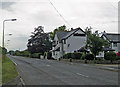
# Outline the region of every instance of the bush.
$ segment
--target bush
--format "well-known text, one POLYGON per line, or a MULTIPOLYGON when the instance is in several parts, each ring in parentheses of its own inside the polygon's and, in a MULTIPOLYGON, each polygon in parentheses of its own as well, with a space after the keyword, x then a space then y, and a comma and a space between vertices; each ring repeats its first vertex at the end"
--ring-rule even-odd
POLYGON ((35 58, 40 58, 40 54, 42 53, 34 53, 30 55, 30 57, 35 58))
POLYGON ((93 54, 87 53, 89 54, 86 54, 84 58, 87 60, 94 60, 94 58, 95 58, 93 54))
POLYGON ((67 53, 63 55, 63 58, 67 59, 71 58, 71 54, 73 53, 67 53))
POLYGON ((84 60, 85 58, 85 54, 83 53, 81 57, 81 60, 84 60))
POLYGON ((112 52, 106 52, 104 58, 106 60, 110 60, 112 64, 112 61, 117 60, 117 58, 116 53, 115 53, 111 51, 112 52))
POLYGON ((29 57, 29 53, 30 55, 29 51, 24 51, 23 56, 28 57, 29 57))
POLYGON ((78 52, 73 52, 75 53, 71 53, 72 60, 73 59, 80 59, 83 54, 84 53, 78 52))

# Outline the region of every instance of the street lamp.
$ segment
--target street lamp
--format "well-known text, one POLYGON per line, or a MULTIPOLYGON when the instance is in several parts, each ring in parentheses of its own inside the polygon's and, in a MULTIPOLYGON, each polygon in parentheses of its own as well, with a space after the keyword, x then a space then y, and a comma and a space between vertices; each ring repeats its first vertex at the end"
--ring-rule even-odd
POLYGON ((18 19, 6 19, 8 20, 4 20, 3 23, 3 41, 2 46, 4 49, 4 34, 5 22, 8 21, 16 21, 18 19))

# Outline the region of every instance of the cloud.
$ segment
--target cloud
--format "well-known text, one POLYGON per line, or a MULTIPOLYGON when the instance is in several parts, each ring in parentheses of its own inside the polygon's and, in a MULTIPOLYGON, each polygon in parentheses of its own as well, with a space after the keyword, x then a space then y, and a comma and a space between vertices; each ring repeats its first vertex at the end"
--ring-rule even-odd
MULTIPOLYGON (((0 8, 0 13, 1 11, 2 15, 0 15, 0 21, 1 23, 6 19, 16 18, 18 20, 14 22, 13 21, 5 23, 5 32, 6 34, 11 33, 14 35, 10 37, 4 37, 7 39, 11 39, 10 46, 7 47, 10 49, 19 49, 17 48, 25 49, 27 41, 32 31, 33 33, 34 28, 40 25, 44 26, 44 28, 45 32, 49 32, 54 30, 55 28, 60 26, 64 24, 67 25, 67 28, 71 28, 70 27, 58 14, 50 3, 49 0, 9 0, 5 0, 2 5, 2 8, 0 8)), ((73 28, 80 27, 84 29, 84 28, 88 26, 92 26, 94 31, 98 29, 100 31, 106 30, 108 32, 118 32, 117 24, 118 23, 113 21, 117 21, 118 15, 118 10, 115 8, 117 3, 112 0, 51 0, 51 1, 60 13, 73 27, 73 28)), ((2 35, 2 30, 0 30, 0 35, 2 35)), ((0 24, 0 27, 2 27, 2 24, 0 24)), ((1 36, 0 39, 2 39, 1 36)))

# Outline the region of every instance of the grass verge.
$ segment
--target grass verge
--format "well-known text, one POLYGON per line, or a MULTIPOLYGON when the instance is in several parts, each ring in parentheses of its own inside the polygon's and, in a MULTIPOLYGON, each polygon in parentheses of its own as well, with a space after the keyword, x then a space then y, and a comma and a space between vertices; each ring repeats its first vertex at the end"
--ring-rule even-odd
POLYGON ((2 84, 2 55, 0 53, 0 84, 2 84))
POLYGON ((8 82, 9 81, 15 78, 15 76, 16 78, 18 74, 16 69, 13 63, 7 56, 3 56, 2 61, 2 83, 8 82))

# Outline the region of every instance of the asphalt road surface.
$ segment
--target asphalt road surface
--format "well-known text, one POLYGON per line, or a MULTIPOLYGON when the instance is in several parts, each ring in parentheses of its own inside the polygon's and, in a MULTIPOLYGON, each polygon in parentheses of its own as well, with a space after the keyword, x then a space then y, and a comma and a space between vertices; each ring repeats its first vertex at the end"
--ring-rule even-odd
POLYGON ((99 69, 90 65, 84 64, 79 64, 69 63, 61 62, 54 60, 44 60, 38 59, 26 58, 14 56, 9 56, 11 60, 15 62, 17 66, 19 72, 26 86, 27 85, 118 85, 118 72, 116 72, 104 70, 99 69))

